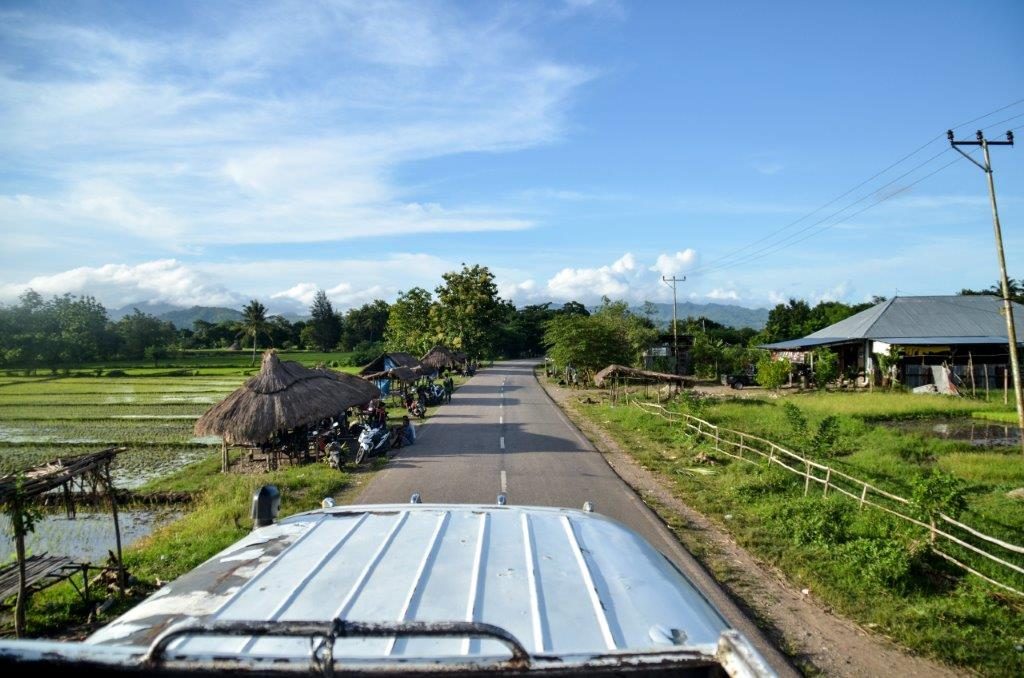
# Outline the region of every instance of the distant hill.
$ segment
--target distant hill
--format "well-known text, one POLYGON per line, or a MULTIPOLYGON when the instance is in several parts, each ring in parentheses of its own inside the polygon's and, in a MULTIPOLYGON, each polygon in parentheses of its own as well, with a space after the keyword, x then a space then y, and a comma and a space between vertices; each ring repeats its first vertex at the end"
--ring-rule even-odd
POLYGON ((171 321, 178 329, 191 329, 194 322, 200 320, 215 324, 225 321, 235 321, 243 319, 242 313, 234 309, 219 307, 194 306, 187 309, 178 309, 161 313, 157 316, 162 320, 171 321))
POLYGON ((140 302, 142 303, 127 305, 120 308, 108 310, 108 317, 115 321, 133 313, 136 308, 142 312, 172 323, 179 329, 191 329, 194 320, 203 320, 214 324, 227 320, 239 320, 243 317, 239 310, 221 307, 194 306, 190 308, 185 308, 158 302, 140 302))
MULTIPOLYGON (((717 323, 736 328, 749 327, 758 330, 763 329, 768 319, 769 310, 764 308, 749 308, 741 306, 713 303, 701 304, 688 302, 678 302, 677 311, 677 316, 680 321, 689 316, 698 317, 702 316, 717 323)), ((657 324, 667 327, 671 325, 673 310, 672 303, 655 303, 657 313, 653 319, 657 324)), ((631 309, 636 313, 643 313, 638 307, 631 309)))

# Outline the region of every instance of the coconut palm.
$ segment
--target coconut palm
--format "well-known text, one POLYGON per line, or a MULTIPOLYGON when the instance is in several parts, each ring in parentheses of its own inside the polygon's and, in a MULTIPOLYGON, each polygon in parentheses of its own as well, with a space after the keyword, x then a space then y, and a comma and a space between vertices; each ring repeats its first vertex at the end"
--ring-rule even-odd
POLYGON ((262 333, 269 336, 271 325, 268 321, 266 315, 267 310, 265 306, 257 300, 253 299, 242 309, 243 317, 236 327, 239 333, 238 337, 251 336, 253 340, 253 351, 251 365, 254 365, 257 348, 257 343, 258 335, 262 333))

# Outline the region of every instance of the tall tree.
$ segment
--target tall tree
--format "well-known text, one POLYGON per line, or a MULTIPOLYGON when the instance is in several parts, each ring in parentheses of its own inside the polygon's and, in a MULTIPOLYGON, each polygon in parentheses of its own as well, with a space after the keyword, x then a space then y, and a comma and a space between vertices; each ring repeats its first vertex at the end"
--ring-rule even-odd
POLYGON ((267 309, 262 303, 255 299, 253 299, 242 309, 243 319, 236 325, 239 336, 251 336, 253 340, 253 349, 251 365, 255 364, 256 353, 259 334, 268 335, 271 328, 266 315, 267 309))
POLYGON ((381 342, 384 337, 390 310, 386 301, 378 299, 372 302, 349 310, 345 316, 342 331, 342 343, 346 350, 352 350, 361 344, 367 346, 381 342))
POLYGON ((331 350, 337 345, 341 335, 342 325, 341 320, 335 311, 324 290, 319 289, 310 308, 311 318, 307 326, 312 328, 309 332, 316 347, 321 351, 325 352, 331 350))
POLYGON ((385 334, 385 346, 390 351, 407 351, 417 356, 421 356, 431 348, 434 342, 434 335, 431 328, 430 309, 433 303, 430 292, 420 287, 415 287, 406 292, 400 291, 396 300, 390 309, 385 334))
POLYGON ((443 274, 444 284, 436 288, 438 302, 431 310, 431 320, 440 339, 450 346, 460 349, 473 357, 493 356, 499 334, 498 325, 501 315, 501 303, 494 280, 494 276, 487 267, 478 265, 470 267, 463 264, 462 270, 443 274))

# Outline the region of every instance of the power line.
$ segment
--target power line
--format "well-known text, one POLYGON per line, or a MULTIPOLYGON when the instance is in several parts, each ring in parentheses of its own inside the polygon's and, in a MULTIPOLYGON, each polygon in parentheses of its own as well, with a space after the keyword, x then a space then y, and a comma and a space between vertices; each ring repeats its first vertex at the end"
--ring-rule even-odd
MULTIPOLYGON (((690 272, 695 273, 729 267, 733 264, 745 260, 748 254, 733 262, 728 262, 719 267, 713 264, 727 260, 760 244, 789 229, 839 201, 875 179, 881 176, 944 137, 944 133, 940 133, 903 157, 846 191, 808 213, 789 223, 744 246, 712 260, 707 265, 690 272)), ((1024 102, 1022 98, 969 120, 952 125, 956 128, 976 122, 1024 102)), ((853 203, 825 218, 825 220, 859 203, 868 196, 864 196, 853 203)), ((1024 115, 1024 113, 994 124, 998 125, 1024 115)), ((802 229, 789 235, 786 239, 807 230, 802 229)), ((931 161, 934 157, 914 168, 916 169, 931 161)), ((820 221, 811 225, 811 229, 822 222, 820 221)))
MULTIPOLYGON (((894 184, 948 152, 948 147, 895 178, 865 194, 853 202, 826 216, 821 219, 790 234, 784 238, 776 242, 738 259, 718 266, 709 266, 698 269, 692 273, 731 268, 735 266, 752 260, 759 259, 762 252, 770 253, 777 251, 797 242, 801 242, 803 239, 792 241, 798 236, 810 230, 839 215, 894 184)), ((850 216, 840 218, 841 222, 850 216)))

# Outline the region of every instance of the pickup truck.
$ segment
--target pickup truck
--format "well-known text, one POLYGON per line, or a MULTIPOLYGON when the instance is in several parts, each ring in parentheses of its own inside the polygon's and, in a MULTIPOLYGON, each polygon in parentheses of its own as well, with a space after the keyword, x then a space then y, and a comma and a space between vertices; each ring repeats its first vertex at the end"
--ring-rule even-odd
POLYGON ((631 529, 589 510, 509 506, 501 495, 495 505, 430 505, 414 495, 410 504, 335 506, 327 499, 322 508, 276 521, 277 489, 265 487, 253 498, 256 527, 249 535, 163 588, 83 641, 0 640, 0 667, 7 676, 38 670, 75 671, 75 676, 109 674, 293 676, 297 675, 544 675, 773 676, 772 671, 742 635, 732 630, 703 594, 664 556, 631 529))

